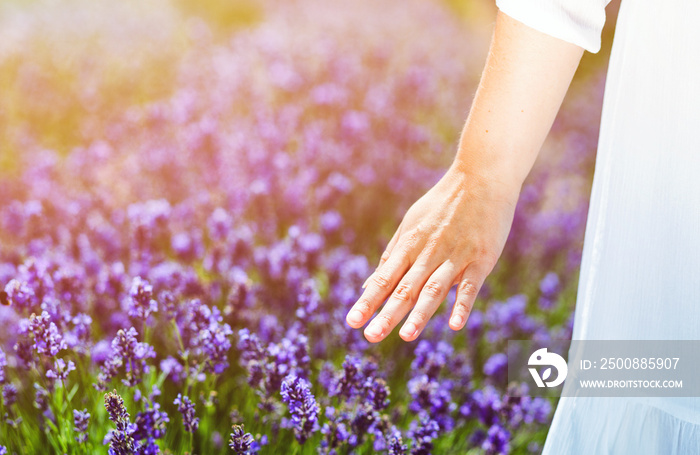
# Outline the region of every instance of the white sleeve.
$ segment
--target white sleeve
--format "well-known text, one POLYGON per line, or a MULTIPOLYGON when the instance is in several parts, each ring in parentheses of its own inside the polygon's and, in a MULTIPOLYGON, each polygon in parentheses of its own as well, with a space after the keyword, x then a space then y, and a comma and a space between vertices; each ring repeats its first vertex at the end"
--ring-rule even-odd
POLYGON ((496 0, 496 5, 502 12, 532 28, 549 35, 577 45, 592 53, 597 53, 601 46, 601 36, 606 17, 605 12, 605 7, 611 0, 496 0))

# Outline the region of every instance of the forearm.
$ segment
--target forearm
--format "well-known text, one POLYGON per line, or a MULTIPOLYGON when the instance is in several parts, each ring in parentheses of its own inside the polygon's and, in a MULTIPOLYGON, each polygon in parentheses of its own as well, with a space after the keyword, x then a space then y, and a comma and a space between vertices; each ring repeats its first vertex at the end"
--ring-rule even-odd
POLYGON ((458 152, 452 166, 459 171, 477 175, 498 181, 519 190, 532 167, 552 124, 582 56, 583 48, 539 32, 513 19, 499 11, 486 65, 467 120, 463 129, 458 152))

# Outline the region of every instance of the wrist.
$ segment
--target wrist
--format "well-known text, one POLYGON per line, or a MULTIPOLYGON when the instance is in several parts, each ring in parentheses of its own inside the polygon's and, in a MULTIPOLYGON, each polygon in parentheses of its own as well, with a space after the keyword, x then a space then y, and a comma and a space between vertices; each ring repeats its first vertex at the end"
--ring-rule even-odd
POLYGON ((519 197, 524 179, 512 172, 506 171, 496 167, 485 166, 475 161, 455 159, 449 169, 447 175, 451 178, 470 186, 476 185, 486 190, 490 197, 506 201, 515 204, 519 197))

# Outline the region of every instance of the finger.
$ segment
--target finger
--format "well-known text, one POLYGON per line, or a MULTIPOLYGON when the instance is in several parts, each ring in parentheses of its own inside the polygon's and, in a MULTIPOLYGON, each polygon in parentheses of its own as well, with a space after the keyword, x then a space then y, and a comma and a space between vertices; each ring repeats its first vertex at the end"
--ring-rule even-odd
POLYGON ((385 338, 408 313, 415 304, 421 290, 430 276, 438 266, 439 262, 429 257, 422 261, 420 257, 412 266, 395 289, 382 310, 372 321, 365 330, 365 336, 369 342, 378 342, 385 338))
POLYGON ((387 246, 382 254, 378 265, 375 270, 366 280, 362 285, 362 289, 366 288, 366 287, 372 276, 389 258, 393 249, 397 242, 399 237, 400 225, 390 240, 387 246))
POLYGON ((401 251, 396 251, 382 267, 373 274, 370 281, 360 297, 349 312, 346 318, 346 322, 353 328, 358 328, 364 325, 394 289, 401 278, 409 267, 411 260, 411 253, 409 249, 405 247, 401 247, 401 251))
POLYGON ((449 327, 456 331, 463 328, 470 314, 479 291, 492 268, 482 262, 474 261, 467 266, 462 275, 457 288, 457 292, 451 316, 449 322, 449 327))
POLYGON ((426 282, 421 291, 416 304, 400 331, 399 334, 404 341, 412 341, 420 334, 425 327, 427 323, 447 295, 458 273, 458 269, 452 261, 448 260, 437 268, 426 282))

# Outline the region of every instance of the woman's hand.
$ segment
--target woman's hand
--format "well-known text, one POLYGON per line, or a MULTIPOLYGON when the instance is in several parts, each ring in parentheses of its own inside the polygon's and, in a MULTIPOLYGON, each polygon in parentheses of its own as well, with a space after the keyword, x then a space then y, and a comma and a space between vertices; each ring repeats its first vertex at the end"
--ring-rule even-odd
POLYGON ((365 290, 345 319, 351 327, 358 328, 365 324, 387 298, 387 304, 363 332, 370 342, 378 342, 387 336, 405 315, 411 312, 399 335, 410 342, 418 336, 454 284, 458 284, 456 299, 449 324, 452 329, 459 331, 465 324, 480 288, 501 254, 512 223, 514 211, 522 184, 533 165, 582 56, 583 48, 533 29, 499 11, 485 67, 460 140, 460 146, 452 167, 442 179, 410 208, 381 258, 379 266, 367 281, 365 290))
POLYGON ((489 178, 464 172, 453 166, 444 177, 409 209, 382 256, 378 267, 365 283, 364 291, 347 316, 347 323, 354 328, 362 327, 388 297, 385 306, 363 332, 369 342, 378 342, 384 339, 410 311, 409 316, 398 334, 406 341, 412 341, 420 334, 454 284, 458 284, 457 294, 449 324, 453 330, 460 330, 465 324, 480 288, 501 254, 511 226, 520 188, 515 185, 509 186, 489 178))

